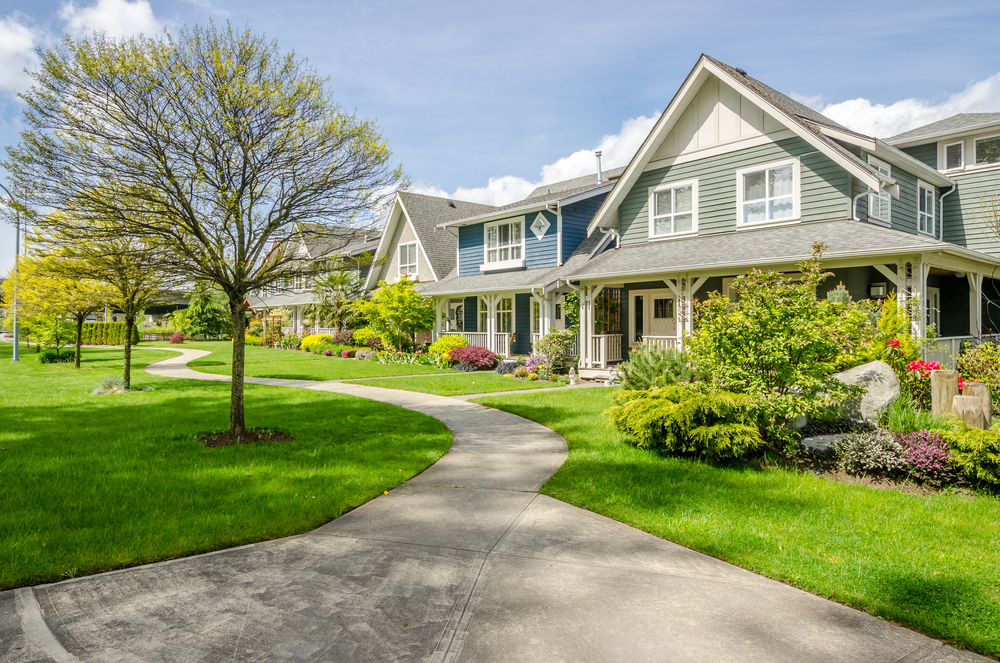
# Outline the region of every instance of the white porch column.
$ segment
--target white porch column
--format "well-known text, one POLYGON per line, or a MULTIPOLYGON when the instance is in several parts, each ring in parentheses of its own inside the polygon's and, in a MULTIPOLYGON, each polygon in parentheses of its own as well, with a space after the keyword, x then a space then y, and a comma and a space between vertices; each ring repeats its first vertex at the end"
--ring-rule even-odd
POLYGON ((293 309, 293 330, 298 335, 302 334, 304 323, 304 312, 302 306, 298 306, 293 309))
POLYGON ((579 333, 580 343, 580 365, 583 367, 592 367, 591 339, 589 312, 588 295, 590 287, 581 285, 579 292, 580 307, 578 324, 580 329, 579 333))
POLYGON ((982 290, 983 274, 979 274, 967 273, 967 278, 969 282, 970 324, 969 330, 972 337, 979 338, 982 333, 982 290))
POLYGON ((485 300, 487 304, 487 321, 486 329, 487 335, 487 348, 494 353, 500 354, 499 350, 495 347, 496 319, 496 311, 498 296, 492 295, 486 295, 485 300))
POLYGON ((441 330, 441 319, 443 310, 447 307, 448 299, 446 298, 438 298, 432 297, 432 304, 435 315, 432 330, 432 342, 437 340, 440 336, 441 330))
POLYGON ((930 265, 919 259, 911 264, 911 298, 915 300, 915 304, 911 304, 911 325, 914 336, 922 339, 926 333, 926 320, 927 316, 926 305, 926 281, 929 273, 930 265))

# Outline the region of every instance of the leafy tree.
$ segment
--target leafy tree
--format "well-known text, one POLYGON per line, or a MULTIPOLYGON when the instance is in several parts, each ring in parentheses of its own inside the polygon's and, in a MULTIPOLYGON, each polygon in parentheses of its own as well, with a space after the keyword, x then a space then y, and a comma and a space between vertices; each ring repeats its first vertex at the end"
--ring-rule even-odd
MULTIPOLYGON (((83 324, 88 316, 103 309, 112 296, 107 285, 99 281, 65 274, 56 256, 43 257, 29 255, 19 258, 18 291, 19 313, 30 318, 55 315, 72 317, 75 323, 75 367, 80 368, 83 324)), ((13 292, 5 292, 13 286, 13 279, 9 278, 4 281, 5 298, 12 299, 13 292)))
POLYGON ((222 333, 224 329, 231 324, 225 295, 204 285, 199 285, 192 294, 187 309, 180 309, 187 312, 183 317, 183 333, 198 336, 213 336, 222 333))
POLYGON ((384 344, 393 349, 406 350, 412 346, 413 336, 416 332, 431 328, 434 323, 434 311, 431 299, 418 293, 413 282, 404 277, 393 283, 380 281, 370 300, 356 300, 354 306, 357 313, 369 320, 369 327, 380 335, 384 344))
POLYGON ((247 294, 297 273, 310 273, 351 240, 355 230, 404 183, 401 168, 390 166, 391 154, 375 123, 346 112, 333 102, 325 81, 293 53, 281 53, 276 43, 246 31, 212 25, 182 30, 166 39, 138 38, 115 40, 99 35, 76 42, 67 37, 59 46, 44 52, 31 89, 20 96, 25 105, 23 138, 3 162, 28 213, 34 208, 64 210, 85 221, 113 220, 113 227, 96 226, 90 235, 110 233, 163 242, 170 247, 160 268, 181 274, 190 282, 209 282, 225 293, 232 327, 233 345, 230 435, 239 438, 244 432, 244 337, 247 294), (291 250, 285 241, 297 224, 309 222, 309 235, 320 255, 291 250))
MULTIPOLYGON (((59 356, 61 347, 67 344, 74 336, 73 326, 60 313, 49 313, 36 319, 37 335, 39 342, 45 346, 55 348, 57 357, 59 356)), ((77 363, 79 360, 79 348, 77 348, 77 363)))
POLYGON ((356 317, 356 309, 352 303, 363 296, 364 289, 363 284, 355 273, 343 270, 328 273, 313 280, 313 289, 320 301, 311 307, 310 313, 319 325, 322 321, 331 323, 337 332, 342 331, 344 325, 353 321, 356 317))

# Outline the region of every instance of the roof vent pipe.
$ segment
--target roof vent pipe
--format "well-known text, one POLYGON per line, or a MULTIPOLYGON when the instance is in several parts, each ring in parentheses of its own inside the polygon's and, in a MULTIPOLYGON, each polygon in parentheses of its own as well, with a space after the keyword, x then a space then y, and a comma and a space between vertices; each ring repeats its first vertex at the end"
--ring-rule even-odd
POLYGON ((601 163, 602 151, 596 151, 595 154, 597 161, 597 183, 601 185, 603 181, 602 176, 602 170, 601 163))

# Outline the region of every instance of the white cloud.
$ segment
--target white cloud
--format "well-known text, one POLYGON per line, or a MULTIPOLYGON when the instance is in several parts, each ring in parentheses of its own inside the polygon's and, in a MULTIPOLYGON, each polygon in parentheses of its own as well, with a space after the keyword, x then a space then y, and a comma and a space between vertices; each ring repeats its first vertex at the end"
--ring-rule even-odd
POLYGON ((23 69, 34 69, 40 61, 33 49, 40 44, 41 35, 27 26, 21 23, 15 17, 11 16, 0 20, 0 91, 14 92, 23 90, 30 86, 30 79, 23 69))
POLYGON ((961 113, 970 112, 996 112, 1000 107, 1000 72, 982 81, 971 83, 963 91, 953 94, 941 103, 934 103, 918 99, 905 99, 888 105, 874 104, 869 100, 861 98, 828 105, 820 110, 823 114, 855 131, 866 135, 884 138, 961 113))
POLYGON ((417 193, 493 205, 503 205, 523 199, 537 186, 566 180, 596 172, 595 150, 602 151, 602 166, 605 170, 626 165, 637 150, 659 116, 659 111, 648 117, 642 116, 624 121, 620 133, 604 136, 593 149, 582 149, 542 167, 539 181, 533 182, 516 176, 506 176, 490 178, 486 186, 471 188, 460 187, 450 194, 439 186, 422 183, 415 184, 411 190, 417 193))
POLYGON ((59 14, 61 18, 67 21, 66 31, 75 36, 88 36, 93 32, 104 33, 113 38, 126 38, 142 33, 148 36, 153 36, 161 30, 163 23, 154 14, 148 0, 137 0, 133 3, 126 0, 98 0, 95 4, 79 8, 71 2, 64 4, 59 14))
POLYGON ((822 95, 816 95, 808 96, 793 92, 788 95, 793 99, 808 107, 818 111, 822 109, 823 105, 823 99, 822 95))

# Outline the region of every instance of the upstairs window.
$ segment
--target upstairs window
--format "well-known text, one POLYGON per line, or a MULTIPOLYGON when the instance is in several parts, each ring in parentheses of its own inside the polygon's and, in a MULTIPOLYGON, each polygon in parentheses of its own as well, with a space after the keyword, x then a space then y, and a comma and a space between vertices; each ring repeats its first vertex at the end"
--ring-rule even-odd
POLYGON ((946 170, 961 169, 964 167, 964 142, 957 142, 945 146, 945 166, 946 170))
POLYGON ((922 182, 918 182, 918 228, 920 232, 932 235, 935 235, 935 188, 922 182))
POLYGON ((698 189, 697 180, 667 184, 653 189, 650 194, 650 208, 652 212, 650 217, 649 236, 654 238, 693 234, 697 231, 697 217, 698 189))
MULTIPOLYGON (((868 203, 869 203, 868 212, 869 220, 875 220, 889 223, 891 219, 891 197, 889 193, 883 190, 878 191, 870 191, 868 203)), ((887 178, 891 177, 891 171, 890 166, 869 156, 868 160, 870 165, 877 170, 879 174, 887 178)))
POLYGON ((1000 163, 1000 136, 994 136, 994 137, 979 139, 975 141, 975 159, 976 165, 986 165, 1000 163))
POLYGON ((406 275, 415 280, 417 273, 417 244, 414 242, 399 245, 398 250, 398 276, 406 275))
POLYGON ((799 160, 793 159, 737 172, 739 226, 746 226, 775 222, 787 222, 799 219, 799 160))
POLYGON ((486 224, 485 231, 485 263, 482 269, 520 266, 523 265, 524 246, 523 227, 523 217, 515 220, 507 220, 486 224))

